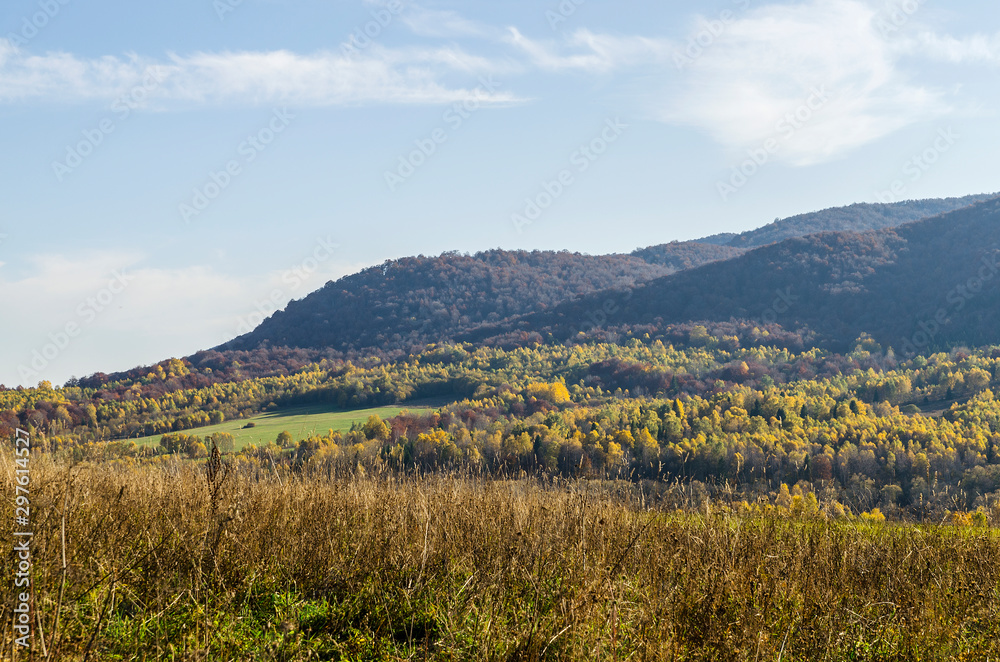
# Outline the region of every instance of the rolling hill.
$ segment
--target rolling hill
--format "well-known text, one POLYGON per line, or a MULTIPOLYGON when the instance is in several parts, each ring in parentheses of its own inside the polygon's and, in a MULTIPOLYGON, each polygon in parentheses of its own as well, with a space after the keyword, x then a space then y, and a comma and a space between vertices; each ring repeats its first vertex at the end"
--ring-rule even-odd
POLYGON ((991 197, 989 196, 913 201, 884 205, 861 204, 796 216, 743 234, 656 245, 625 255, 592 256, 566 252, 494 250, 468 255, 449 253, 434 257, 419 256, 389 261, 329 284, 267 319, 251 332, 214 349, 223 351, 286 347, 354 353, 405 353, 428 344, 519 330, 565 331, 573 326, 565 315, 608 298, 600 292, 620 290, 642 292, 643 302, 629 302, 627 323, 699 319, 766 318, 769 323, 809 325, 830 341, 840 340, 859 324, 840 317, 828 323, 813 315, 790 316, 779 319, 769 312, 778 282, 805 290, 812 284, 829 292, 856 292, 872 272, 895 261, 897 241, 892 233, 860 236, 853 232, 889 228, 943 211, 950 212, 991 197), (815 232, 849 231, 841 236, 811 235, 815 232), (661 283, 672 290, 671 295, 657 290, 661 283), (807 271, 800 261, 811 264, 815 271, 807 271), (752 250, 759 246, 770 247, 763 253, 752 250), (758 296, 758 286, 771 295, 758 296))
POLYGON ((779 242, 786 239, 824 232, 862 232, 899 226, 914 221, 946 213, 996 197, 997 194, 981 194, 958 198, 915 200, 884 204, 874 203, 859 203, 844 207, 837 207, 777 220, 765 226, 738 234, 722 234, 700 239, 695 242, 737 249, 749 249, 779 242))
MULTIPOLYGON (((950 213, 892 228, 861 233, 823 233, 794 238, 759 248, 731 260, 713 263, 635 286, 591 294, 549 310, 496 326, 495 334, 528 333, 565 340, 594 325, 594 311, 606 311, 602 318, 608 326, 661 325, 695 321, 714 322, 746 320, 764 327, 776 324, 788 329, 815 334, 816 344, 843 350, 863 332, 907 355, 960 343, 979 345, 1000 341, 1000 199, 992 199, 950 213)), ((486 339, 485 329, 474 339, 486 339)))
POLYGON ((261 346, 313 348, 330 348, 344 352, 368 349, 408 351, 414 347, 442 341, 483 324, 543 310, 579 295, 614 287, 630 286, 677 271, 671 267, 626 255, 591 256, 564 252, 533 252, 492 250, 470 256, 450 252, 434 258, 421 256, 394 260, 330 283, 301 300, 291 302, 286 309, 271 316, 254 331, 221 346, 217 350, 250 350, 261 346))

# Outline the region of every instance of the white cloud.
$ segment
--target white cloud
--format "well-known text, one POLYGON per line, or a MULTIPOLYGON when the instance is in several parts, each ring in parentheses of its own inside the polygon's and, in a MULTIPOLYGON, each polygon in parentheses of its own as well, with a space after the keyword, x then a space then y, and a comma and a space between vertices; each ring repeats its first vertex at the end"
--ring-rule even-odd
MULTIPOLYGON (((0 102, 64 103, 112 100, 137 88, 151 70, 159 77, 144 93, 145 103, 159 109, 229 105, 331 106, 373 104, 440 104, 468 99, 479 75, 529 76, 537 73, 615 76, 615 82, 628 87, 630 100, 660 121, 696 127, 737 155, 759 147, 770 138, 782 138, 778 159, 797 166, 834 159, 911 124, 952 113, 944 90, 919 83, 920 69, 906 65, 921 58, 960 64, 1000 64, 1000 36, 951 37, 938 35, 911 21, 906 38, 888 36, 877 28, 878 14, 869 0, 807 0, 803 2, 762 5, 728 18, 696 17, 689 38, 700 40, 696 56, 679 69, 676 58, 691 44, 661 37, 601 34, 582 28, 562 38, 533 39, 514 27, 503 30, 464 17, 458 13, 409 5, 400 17, 414 34, 432 38, 471 37, 507 51, 487 57, 454 45, 391 49, 375 42, 351 55, 335 51, 301 54, 288 51, 195 53, 157 59, 135 55, 83 58, 67 53, 31 54, 0 38, 0 102), (801 107, 816 87, 826 89, 830 100, 792 135, 782 135, 778 122, 801 107)), ((510 90, 480 97, 484 104, 509 105, 525 101, 510 90)))
MULTIPOLYGON (((638 92, 653 117, 666 122, 697 127, 732 152, 742 154, 772 139, 781 141, 775 158, 794 165, 807 165, 835 158, 915 122, 950 113, 943 92, 912 82, 898 65, 903 49, 876 30, 876 12, 861 0, 812 0, 796 4, 770 4, 724 21, 711 17, 695 17, 689 40, 679 43, 663 38, 598 34, 582 28, 561 41, 535 41, 511 27, 506 41, 528 58, 535 68, 555 73, 576 72, 597 75, 630 71, 642 89, 638 92), (806 113, 809 121, 780 124, 789 115, 801 110, 812 97, 815 108, 806 113), (814 91, 825 90, 828 101, 816 105, 814 91)), ((944 40, 937 49, 957 57, 987 57, 990 44, 962 42, 962 48, 944 40)))
POLYGON ((533 64, 540 69, 556 72, 572 70, 596 74, 603 74, 618 69, 631 66, 664 64, 672 61, 674 49, 669 41, 636 36, 621 36, 602 35, 583 29, 576 31, 565 42, 564 46, 554 42, 533 40, 523 35, 518 29, 511 27, 505 40, 527 55, 533 64))
POLYGON ((1000 35, 974 35, 960 39, 950 36, 943 36, 928 32, 923 32, 915 38, 902 42, 899 50, 905 54, 956 64, 971 64, 1000 65, 1000 35))
POLYGON ((431 10, 411 4, 409 11, 403 17, 404 22, 414 34, 425 37, 449 38, 454 37, 492 37, 497 35, 500 30, 473 20, 468 19, 453 11, 431 10))
POLYGON ((733 21, 685 67, 678 88, 657 115, 664 120, 698 127, 735 152, 759 147, 769 139, 779 139, 781 146, 776 158, 798 166, 833 159, 910 124, 950 112, 940 92, 912 83, 897 65, 898 51, 874 26, 875 12, 857 0, 816 0, 798 5, 768 5, 733 21), (824 88, 830 99, 791 135, 783 135, 778 122, 801 107, 816 88, 824 88))
POLYGON ((121 370, 213 347, 235 337, 242 322, 255 320, 260 303, 282 309, 290 299, 303 297, 329 280, 356 271, 358 265, 329 260, 315 268, 309 261, 285 269, 242 278, 204 266, 171 269, 147 266, 143 255, 107 251, 84 256, 36 255, 15 276, 0 267, 0 310, 32 311, 15 325, 8 324, 1 349, 0 383, 32 385, 43 379, 62 384, 69 376, 121 370), (79 331, 63 344, 68 324, 75 324, 79 331), (49 349, 43 363, 35 356, 60 343, 66 346, 49 349), (26 378, 20 373, 22 367, 30 372, 26 378))
MULTIPOLYGON (((456 74, 461 79, 502 70, 505 66, 454 47, 395 50, 373 45, 356 55, 327 52, 303 55, 285 51, 200 53, 185 56, 173 55, 161 60, 136 56, 83 59, 68 53, 29 54, 0 39, 0 103, 33 100, 59 103, 101 100, 109 102, 144 85, 145 102, 161 107, 215 104, 285 104, 301 106, 329 106, 373 103, 396 104, 435 104, 467 99, 472 90, 447 84, 446 79, 456 74)), ((510 92, 484 96, 483 102, 508 104, 519 101, 510 92)))

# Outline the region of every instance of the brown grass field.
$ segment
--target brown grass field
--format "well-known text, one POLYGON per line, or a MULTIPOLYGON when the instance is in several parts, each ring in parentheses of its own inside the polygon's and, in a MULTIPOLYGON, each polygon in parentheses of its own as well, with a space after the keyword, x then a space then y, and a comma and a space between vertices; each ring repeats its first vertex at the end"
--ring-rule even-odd
MULTIPOLYGON (((30 651, 13 648, 14 593, 7 591, 0 607, 0 658, 23 660, 696 660, 996 660, 1000 654, 1000 541, 991 529, 793 519, 774 515, 740 515, 723 507, 684 511, 647 498, 632 484, 527 480, 490 480, 456 476, 402 477, 354 471, 341 476, 284 475, 242 467, 209 481, 205 465, 172 460, 149 465, 110 463, 64 466, 38 454, 32 458, 33 642, 30 651)), ((9 451, 0 460, 7 497, 2 508, 5 531, 13 526, 14 465, 9 451)), ((11 587, 16 557, 4 553, 4 575, 11 587)))

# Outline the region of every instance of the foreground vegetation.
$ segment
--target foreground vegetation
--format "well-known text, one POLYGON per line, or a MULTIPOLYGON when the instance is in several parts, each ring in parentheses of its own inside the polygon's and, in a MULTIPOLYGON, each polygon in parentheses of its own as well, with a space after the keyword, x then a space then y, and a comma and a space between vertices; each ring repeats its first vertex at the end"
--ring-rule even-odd
MULTIPOLYGON (((156 464, 105 463, 62 466, 43 454, 32 459, 36 651, 60 660, 422 659, 915 660, 983 660, 1000 652, 1000 540, 990 528, 886 524, 867 519, 830 521, 821 509, 794 513, 780 504, 709 503, 684 488, 641 483, 549 479, 485 480, 470 476, 401 477, 361 471, 339 475, 254 471, 246 464, 207 473, 205 465, 168 459, 156 464)), ((0 639, 10 652, 13 599, 8 595, 0 606, 0 639)), ((13 457, 2 455, 3 484, 13 485, 13 457)), ((3 555, 4 575, 13 576, 13 556, 3 555)), ((13 518, 12 503, 3 499, 3 521, 13 518)))
MULTIPOLYGON (((301 366, 290 374, 242 379, 220 368, 174 359, 101 386, 0 390, 0 436, 19 428, 29 431, 40 449, 82 460, 146 457, 157 452, 204 458, 214 440, 225 453, 242 449, 240 461, 291 470, 338 471, 345 467, 388 468, 400 473, 458 469, 497 476, 526 474, 609 479, 679 481, 714 497, 725 486, 737 486, 742 500, 803 497, 834 504, 856 515, 877 509, 891 518, 913 521, 1000 519, 1000 348, 960 349, 902 360, 867 337, 860 337, 847 355, 815 349, 799 352, 768 345, 744 346, 738 336, 714 336, 696 325, 685 331, 677 347, 649 337, 574 345, 536 345, 518 348, 438 346, 392 363, 373 356, 359 363, 326 360, 301 366), (340 419, 282 417, 281 412, 381 406, 433 397, 454 403, 432 411, 396 408, 346 414, 340 419), (128 439, 142 434, 156 443, 141 447, 128 439), (253 421, 264 421, 260 429, 242 429, 253 421)), ((766 330, 742 329, 764 343, 766 330)))

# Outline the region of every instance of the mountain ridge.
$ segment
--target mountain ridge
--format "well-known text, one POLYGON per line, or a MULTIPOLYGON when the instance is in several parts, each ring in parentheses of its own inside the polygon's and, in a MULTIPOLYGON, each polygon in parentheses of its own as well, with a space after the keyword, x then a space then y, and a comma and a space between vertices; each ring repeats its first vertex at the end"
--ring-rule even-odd
MULTIPOLYGON (((631 289, 595 293, 495 328, 496 336, 517 331, 566 341, 592 324, 594 310, 614 310, 607 316, 606 326, 660 326, 688 322, 754 321, 763 327, 773 324, 817 336, 814 344, 841 351, 863 333, 910 356, 933 348, 964 343, 981 345, 1000 340, 1000 199, 992 198, 966 208, 891 228, 863 232, 817 233, 760 247, 740 256, 649 281, 631 289)), ((483 329, 477 339, 488 342, 488 331, 483 329)))
POLYGON ((857 232, 894 227, 925 218, 929 218, 994 198, 1000 193, 989 193, 950 198, 910 200, 888 203, 856 203, 842 207, 834 207, 780 219, 766 225, 739 233, 725 233, 694 240, 695 242, 737 248, 752 248, 779 242, 785 239, 828 231, 846 231, 857 232))
POLYGON ((647 282, 739 258, 768 238, 823 228, 853 229, 886 226, 929 212, 962 208, 966 201, 991 199, 988 194, 958 198, 904 202, 887 205, 859 204, 800 215, 731 237, 727 245, 706 240, 665 243, 638 249, 630 253, 595 256, 569 252, 488 250, 471 255, 447 252, 435 257, 418 256, 392 260, 331 282, 266 319, 256 329, 212 349, 249 351, 261 347, 328 349, 346 353, 380 352, 405 353, 430 343, 446 342, 465 337, 481 337, 480 329, 517 326, 512 321, 543 314, 563 304, 607 290, 634 288, 647 282))

